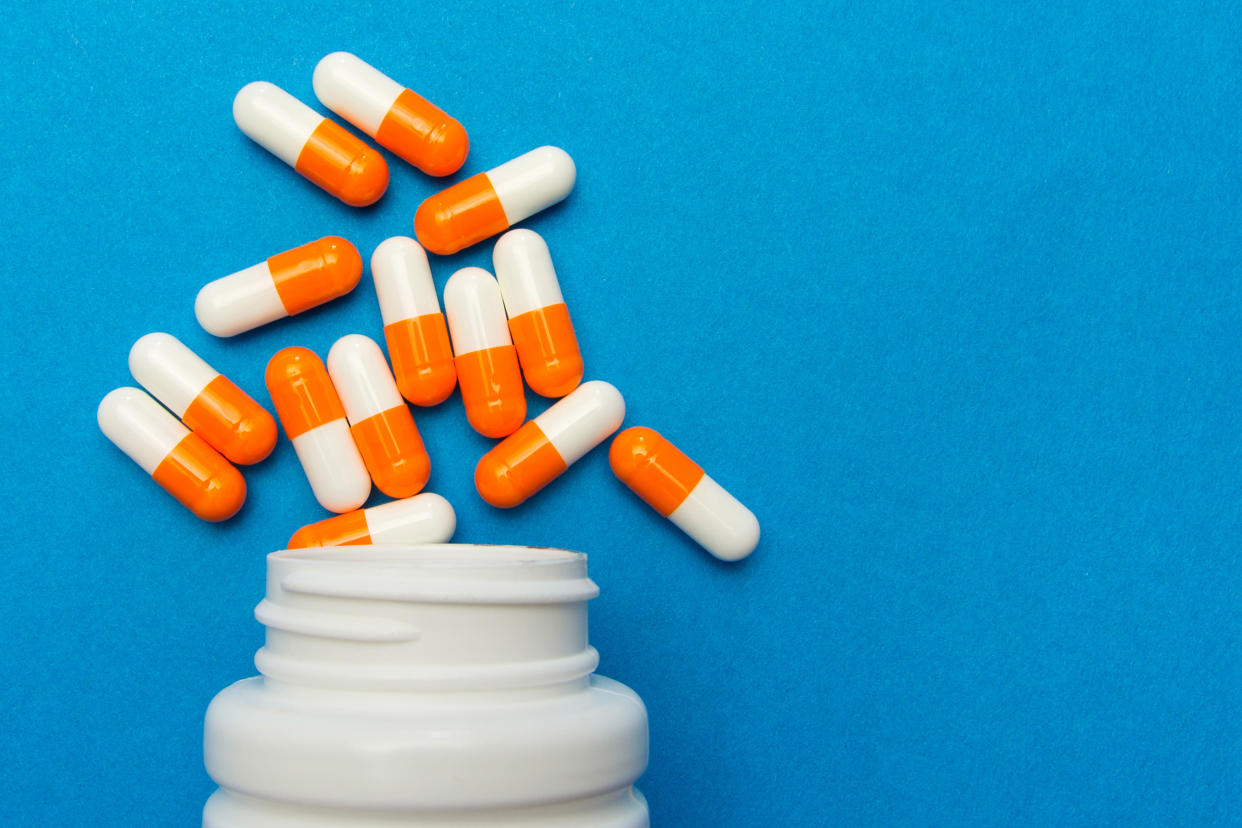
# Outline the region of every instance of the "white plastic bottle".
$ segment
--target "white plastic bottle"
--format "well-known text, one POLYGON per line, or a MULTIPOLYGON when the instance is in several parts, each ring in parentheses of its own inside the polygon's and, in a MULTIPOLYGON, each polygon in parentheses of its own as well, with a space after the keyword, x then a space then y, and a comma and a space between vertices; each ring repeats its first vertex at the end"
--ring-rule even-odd
POLYGON ((637 694, 617 682, 592 674, 599 656, 587 642, 587 603, 599 590, 587 576, 585 555, 549 549, 448 544, 422 546, 359 546, 289 550, 268 555, 267 594, 254 613, 267 628, 265 644, 254 657, 261 676, 237 682, 217 695, 206 712, 204 747, 206 769, 219 788, 204 806, 203 828, 478 828, 490 826, 569 828, 640 828, 650 825, 646 803, 633 784, 647 766, 647 713, 637 694))

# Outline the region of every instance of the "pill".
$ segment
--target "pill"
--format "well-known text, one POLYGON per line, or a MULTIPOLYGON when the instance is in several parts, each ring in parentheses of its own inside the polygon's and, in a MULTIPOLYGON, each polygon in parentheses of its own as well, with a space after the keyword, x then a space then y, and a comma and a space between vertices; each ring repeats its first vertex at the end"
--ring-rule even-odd
POLYGON ((409 409, 398 391, 380 347, 367 336, 351 334, 338 339, 329 352, 327 363, 328 373, 339 396, 355 443, 373 482, 380 491, 393 498, 406 498, 418 493, 426 483, 431 469, 428 454, 409 409))
POLYGON ((359 207, 372 204, 384 194, 389 180, 388 167, 381 154, 334 122, 317 113, 308 106, 274 84, 260 81, 248 84, 239 91, 233 103, 233 117, 242 132, 315 184, 348 205, 359 207))
POLYGON ((624 418, 625 406, 622 396, 612 384, 597 380, 584 383, 486 453, 475 468, 476 489, 485 501, 496 507, 509 508, 519 505, 544 487, 619 428, 624 418))
POLYGON ((454 173, 463 165, 469 149, 467 133, 460 123, 421 96, 403 86, 351 53, 335 52, 320 60, 313 73, 313 87, 316 95, 325 106, 407 162, 429 175, 444 176, 454 173))
POLYGON ((230 337, 286 317, 295 315, 349 293, 359 283, 363 263, 357 249, 344 238, 330 236, 272 256, 263 262, 206 284, 198 293, 195 303, 195 314, 201 326, 216 337, 230 337))
POLYGON ((378 246, 371 257, 371 268, 383 322, 385 338, 397 386, 405 399, 418 406, 432 406, 444 401, 452 393, 457 381, 446 321, 442 312, 425 251, 411 238, 398 236, 387 239, 378 246))
POLYGON ((273 417, 253 399, 169 333, 156 332, 145 335, 135 342, 129 353, 129 369, 136 380, 190 429, 233 463, 245 465, 259 462, 270 454, 276 443, 277 429, 273 417))
POLYGON ((300 347, 288 347, 276 353, 268 363, 265 380, 279 419, 294 448, 316 498, 323 507, 333 512, 342 513, 359 508, 370 494, 371 481, 351 434, 341 402, 322 361, 310 350, 300 347))
POLYGON ((104 434, 163 488, 200 519, 215 522, 232 517, 243 505, 246 494, 246 484, 240 472, 201 438, 187 428, 143 390, 123 386, 108 393, 100 403, 97 413, 98 424, 104 434))
POLYGON ((666 517, 717 558, 728 561, 738 560, 751 553, 759 541, 760 527, 754 514, 705 473, 698 465, 656 431, 643 427, 632 427, 615 437, 610 449, 610 465, 615 475, 655 510, 666 517))
POLYGON ((468 421, 475 430, 488 437, 504 437, 518 429, 526 416, 526 401, 518 360, 510 338, 498 285, 494 277, 481 268, 470 267, 459 270, 450 277, 444 288, 444 303, 455 356, 455 366, 468 421))
POLYGON ((414 222, 416 236, 425 248, 437 254, 451 254, 506 230, 511 226, 559 202, 567 196, 575 183, 576 171, 573 161, 565 150, 544 145, 488 171, 464 180, 426 199, 417 210, 414 222))
POLYGON ((455 512, 447 500, 435 493, 423 493, 416 496, 346 513, 305 526, 296 531, 288 543, 289 549, 323 546, 337 546, 371 544, 406 544, 447 542, 455 532, 456 520, 455 512))
POLYGON ((508 325, 526 383, 534 392, 546 397, 562 397, 577 386, 583 375, 583 363, 574 329, 562 295, 547 245, 537 233, 526 229, 516 229, 506 233, 497 241, 493 253, 494 266, 508 318, 508 325))

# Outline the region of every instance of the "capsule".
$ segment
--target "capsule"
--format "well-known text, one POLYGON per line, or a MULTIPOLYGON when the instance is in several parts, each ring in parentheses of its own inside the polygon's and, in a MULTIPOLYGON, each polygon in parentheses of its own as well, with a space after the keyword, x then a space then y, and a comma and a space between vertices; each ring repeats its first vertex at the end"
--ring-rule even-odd
POLYGON ((455 531, 456 517, 453 508, 445 498, 435 493, 423 493, 416 496, 350 512, 305 526, 296 531, 287 545, 290 549, 311 547, 377 544, 447 543, 455 531))
POLYGON ((230 337, 286 317, 295 315, 349 293, 359 283, 363 263, 357 249, 344 238, 330 236, 272 256, 263 262, 206 284, 198 293, 195 303, 195 314, 201 326, 208 332, 219 337, 230 337))
POLYGON ((225 520, 238 512, 246 498, 246 484, 240 472, 201 438, 188 429, 143 390, 123 386, 108 393, 98 406, 97 421, 103 433, 172 496, 199 518, 212 522, 225 520))
POLYGON ((425 252, 412 238, 398 236, 387 239, 378 246, 371 257, 371 268, 384 326, 384 334, 398 389, 409 402, 421 406, 434 406, 446 400, 456 385, 457 379, 448 332, 425 252))
POLYGON ((610 465, 615 475, 649 505, 666 517, 717 558, 727 561, 738 560, 750 554, 759 542, 760 528, 755 515, 705 473, 698 465, 656 431, 643 427, 631 427, 615 437, 610 449, 610 465))
POLYGON ((576 179, 575 163, 563 149, 544 145, 493 169, 464 180, 425 200, 417 210, 414 222, 417 238, 426 249, 441 255, 451 254, 504 231, 513 225, 563 200, 571 191, 576 179))
POLYGON ((380 348, 373 340, 357 333, 340 337, 331 349, 327 361, 328 373, 339 395, 355 443, 373 482, 380 491, 393 498, 406 498, 418 493, 426 485, 430 470, 430 461, 419 432, 407 406, 399 393, 380 348))
POLYGON ((506 508, 517 506, 542 489, 574 463, 618 429, 624 419, 625 403, 617 389, 609 383, 597 380, 585 383, 520 428, 484 455, 476 466, 475 485, 482 498, 493 507, 506 508))
POLYGON ((289 347, 276 353, 269 362, 266 371, 266 383, 280 421, 295 450, 317 500, 326 509, 339 513, 351 511, 361 506, 370 494, 371 481, 350 432, 341 402, 321 360, 307 348, 289 347))
POLYGON ((413 166, 432 176, 447 176, 457 171, 465 161, 469 148, 468 136, 461 124, 424 98, 401 85, 351 53, 335 52, 321 59, 313 72, 313 87, 316 95, 325 106, 413 166))
POLYGON ((232 463, 246 465, 260 462, 271 453, 277 438, 276 424, 271 415, 249 396, 170 334, 157 332, 145 335, 135 342, 129 353, 129 368, 135 379, 188 427, 232 463))
POLYGON ((307 179, 350 206, 361 207, 375 203, 385 192, 389 181, 388 167, 381 154, 334 122, 322 116, 282 89, 270 83, 261 81, 248 84, 239 91, 233 103, 233 117, 243 133, 286 163, 307 179))
POLYGON ((496 280, 482 268, 470 267, 456 271, 444 287, 444 303, 455 356, 455 366, 468 421, 477 432, 489 437, 505 437, 519 428, 526 416, 526 402, 518 360, 506 324, 503 305, 496 280))
POLYGON ((509 329, 517 352, 526 384, 536 393, 546 397, 561 397, 576 388, 583 375, 583 363, 574 329, 562 295, 547 245, 537 233, 526 229, 515 229, 502 236, 496 243, 493 254, 494 267, 507 313, 509 329))

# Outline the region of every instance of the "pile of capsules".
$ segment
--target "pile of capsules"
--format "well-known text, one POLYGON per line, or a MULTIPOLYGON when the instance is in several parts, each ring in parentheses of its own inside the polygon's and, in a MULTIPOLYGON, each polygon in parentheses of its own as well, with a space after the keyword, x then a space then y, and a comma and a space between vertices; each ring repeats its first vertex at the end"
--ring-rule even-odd
MULTIPOLYGON (((575 163, 561 148, 545 146, 455 184, 421 203, 414 220, 416 240, 398 235, 379 244, 370 260, 391 366, 376 342, 360 333, 343 336, 331 347, 326 364, 308 348, 288 347, 271 357, 264 376, 271 400, 320 505, 338 516, 300 528, 288 547, 448 541, 457 526, 454 510, 444 497, 422 491, 430 474, 430 459, 408 406, 438 406, 459 386, 468 422, 483 436, 502 439, 476 465, 475 486, 490 505, 507 509, 523 503, 620 428, 626 408, 618 389, 603 381, 582 382, 583 360, 547 246, 539 234, 513 225, 566 198, 576 181, 575 163), (449 255, 503 232, 492 253, 496 277, 475 266, 455 272, 444 285, 442 314, 426 252, 449 255), (539 395, 560 400, 528 422, 524 384, 539 395), (373 485, 393 501, 363 510, 373 485)), ((97 422, 105 435, 196 516, 213 522, 232 517, 244 503, 247 485, 237 467, 266 459, 277 443, 277 424, 263 407, 167 332, 140 337, 129 353, 129 370, 143 390, 127 386, 110 392, 99 405, 97 422)), ((322 104, 428 175, 448 176, 463 166, 470 143, 458 121, 353 55, 339 51, 324 58, 314 70, 313 87, 322 104)), ((367 206, 383 196, 390 176, 384 158, 360 139, 269 82, 246 85, 234 99, 234 118, 244 133, 326 191, 350 206, 367 206)), ((196 318, 208 333, 227 338, 320 305, 351 291, 362 277, 362 259, 353 244, 327 236, 205 285, 195 299, 196 318)), ((621 481, 717 557, 732 561, 748 555, 759 542, 759 525, 753 514, 652 428, 634 427, 611 442, 610 466, 621 481)))

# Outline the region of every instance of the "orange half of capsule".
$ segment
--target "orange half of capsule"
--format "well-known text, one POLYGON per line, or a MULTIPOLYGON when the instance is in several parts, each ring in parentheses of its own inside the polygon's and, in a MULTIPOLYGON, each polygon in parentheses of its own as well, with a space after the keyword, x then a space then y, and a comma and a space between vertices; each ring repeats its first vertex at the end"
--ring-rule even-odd
POLYGON ((468 352, 454 359, 467 418, 476 431, 488 437, 504 437, 517 430, 525 418, 526 410, 525 394, 516 353, 512 344, 468 352))
POLYGON ((425 200, 417 210, 414 222, 416 235, 423 246, 434 253, 446 255, 456 252, 499 233, 509 228, 509 222, 496 192, 486 173, 481 173, 462 181, 425 200))
POLYGON ((578 386, 583 376, 583 362, 574 330, 566 305, 562 302, 523 313, 509 320, 509 327, 527 385, 536 393, 546 397, 563 397, 578 386))
POLYGON ((153 471, 152 476, 155 481, 199 518, 209 521, 220 521, 230 518, 240 510, 246 495, 246 483, 240 472, 196 434, 190 433, 181 439, 153 471))
POLYGON ((385 193, 389 179, 389 171, 382 156, 336 123, 325 118, 312 133, 298 156, 295 166, 297 172, 351 206, 367 206, 378 200, 385 193))
POLYGON ((305 526, 296 531, 288 543, 288 549, 330 546, 337 546, 369 544, 371 539, 364 509, 359 509, 305 526))
POLYGON ((269 362, 266 372, 266 384, 287 437, 291 440, 323 424, 346 417, 338 395, 322 362, 314 353, 305 348, 291 347, 278 352, 269 362))
POLYGON ((272 256, 267 261, 268 268, 280 299, 289 315, 295 315, 351 291, 361 278, 362 260, 355 246, 341 237, 329 236, 272 256))
POLYGON ((403 397, 413 404, 424 406, 436 405, 448 398, 457 383, 457 375, 445 319, 443 313, 430 313, 410 319, 402 320, 385 326, 384 333, 396 383, 403 397))
POLYGON ((661 515, 667 517, 681 505, 704 476, 704 470, 666 439, 653 429, 642 427, 632 427, 622 432, 612 443, 609 454, 610 465, 616 476, 661 515))
POLYGON ((566 463, 536 422, 532 419, 487 453, 476 466, 475 485, 481 497, 489 504, 501 508, 511 508, 520 504, 568 469, 566 463))
POLYGON ((455 172, 463 165, 469 150, 468 136, 461 124, 430 102, 411 90, 405 89, 400 94, 381 122, 374 136, 377 142, 427 174, 435 176, 446 176, 455 172))
POLYGON ((420 434, 408 408, 403 404, 367 418, 350 427, 350 431, 374 483, 383 493, 396 499, 411 497, 421 491, 428 479, 430 471, 430 461, 420 434))
POLYGON ((267 457, 274 448, 278 435, 275 421, 269 413, 225 376, 219 375, 210 381, 186 409, 181 419, 190 430, 200 435, 232 462, 246 465, 256 463, 267 457))

